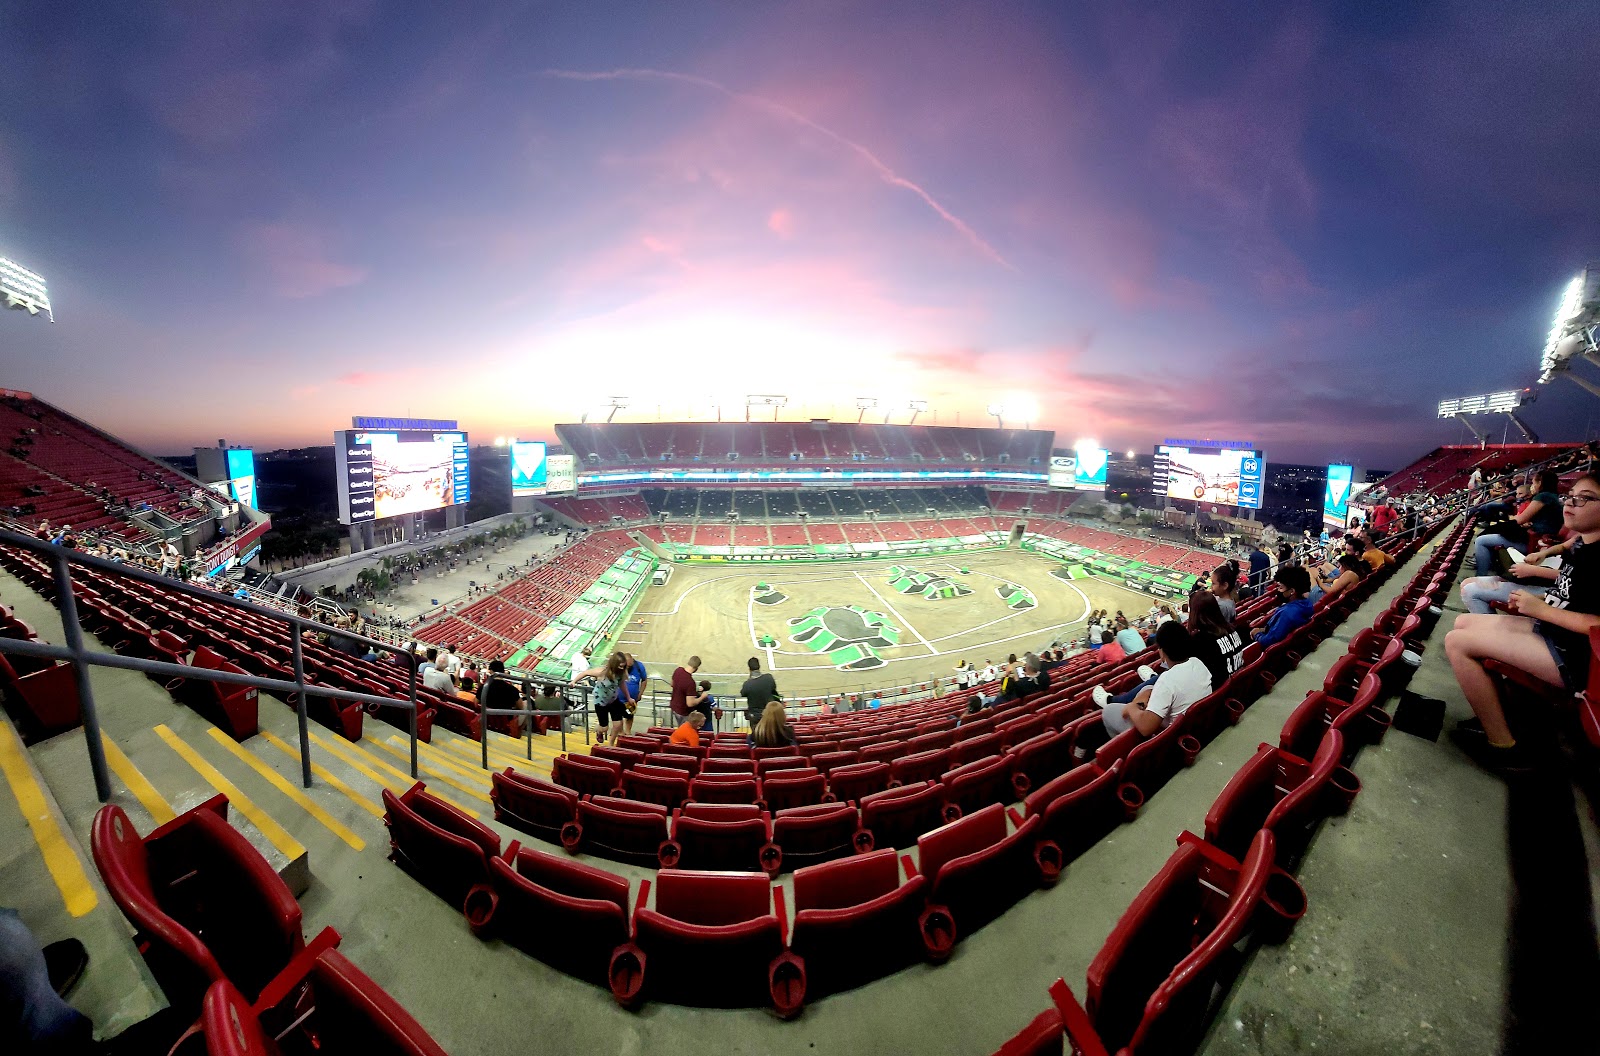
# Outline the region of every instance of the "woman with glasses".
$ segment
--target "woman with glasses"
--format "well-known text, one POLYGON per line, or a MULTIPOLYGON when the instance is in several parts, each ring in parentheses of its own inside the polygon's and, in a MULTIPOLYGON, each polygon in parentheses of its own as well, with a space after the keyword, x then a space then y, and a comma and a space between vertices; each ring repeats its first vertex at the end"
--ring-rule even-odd
POLYGON ((1600 625, 1600 544, 1600 479, 1586 473, 1574 483, 1570 494, 1556 504, 1572 537, 1561 545, 1562 562, 1559 571, 1528 564, 1518 567, 1531 577, 1552 581, 1543 597, 1517 588, 1509 594, 1510 615, 1468 613, 1459 617, 1445 639, 1445 651, 1475 717, 1457 726, 1451 737, 1476 760, 1491 770, 1507 774, 1532 768, 1529 750, 1514 737, 1484 662, 1491 659, 1506 663, 1550 684, 1576 694, 1587 685, 1590 660, 1589 630, 1600 625))

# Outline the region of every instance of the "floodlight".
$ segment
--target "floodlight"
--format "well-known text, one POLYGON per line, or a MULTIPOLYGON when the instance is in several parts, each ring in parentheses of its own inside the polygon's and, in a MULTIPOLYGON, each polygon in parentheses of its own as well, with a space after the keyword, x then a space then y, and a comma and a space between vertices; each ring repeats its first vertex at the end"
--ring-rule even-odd
POLYGON ((875 408, 878 404, 878 399, 873 397, 856 397, 855 404, 859 411, 858 418, 858 424, 862 423, 866 411, 875 408))
POLYGON ((1596 325, 1600 320, 1600 291, 1595 291, 1593 280, 1600 277, 1592 265, 1573 278, 1564 290, 1558 305, 1542 356, 1539 383, 1546 383, 1557 373, 1566 369, 1574 357, 1581 355, 1592 357, 1597 351, 1595 335, 1596 325))
POLYGON ((1126 459, 1132 460, 1136 458, 1136 452, 1132 450, 1126 451, 1126 459))
POLYGON ((1030 427, 1032 422, 1038 418, 1038 403, 1030 397, 1022 395, 1013 395, 1006 400, 1006 409, 1012 419, 1022 419, 1025 428, 1030 427))
POLYGON ((617 411, 621 409, 626 409, 629 405, 628 397, 614 396, 609 399, 607 407, 611 408, 606 419, 608 424, 612 422, 617 411))
POLYGON ((911 412, 911 417, 908 424, 914 424, 919 414, 928 411, 929 405, 928 400, 918 399, 913 399, 908 402, 908 408, 911 412))
POLYGON ((769 394, 753 394, 745 396, 745 419, 748 423, 751 419, 750 410, 751 406, 773 406, 774 420, 776 422, 779 409, 787 405, 788 399, 787 395, 769 394))
POLYGON ((997 422, 997 428, 1004 428, 1003 423, 1003 417, 1006 411, 1005 405, 998 403, 991 403, 987 409, 987 414, 994 417, 997 422))
POLYGON ((1481 444, 1486 442, 1486 435, 1473 426, 1469 420, 1469 416, 1493 414, 1505 414, 1530 442, 1537 442, 1537 436, 1514 414, 1518 408, 1536 399, 1537 395, 1533 389, 1508 390, 1475 396, 1449 399, 1438 401, 1437 418, 1457 418, 1476 437, 1481 444))
POLYGON ((5 257, 0 257, 0 296, 8 308, 25 310, 31 315, 38 315, 42 310, 53 324, 53 315, 44 278, 5 257))

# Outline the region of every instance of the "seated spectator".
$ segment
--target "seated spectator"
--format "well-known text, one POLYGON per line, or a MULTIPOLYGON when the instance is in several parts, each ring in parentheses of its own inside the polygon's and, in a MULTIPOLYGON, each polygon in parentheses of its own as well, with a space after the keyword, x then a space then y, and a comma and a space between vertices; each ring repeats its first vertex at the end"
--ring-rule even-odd
POLYGON ((1217 598, 1224 619, 1231 624, 1235 621, 1238 596, 1238 568, 1231 561, 1221 564, 1211 572, 1209 590, 1217 598))
POLYGON ((1290 633, 1309 622, 1313 614, 1313 605, 1308 596, 1310 588, 1309 573, 1302 567, 1293 566, 1280 569, 1272 582, 1281 602, 1269 615, 1264 626, 1252 631, 1252 639, 1264 648, 1286 639, 1290 633))
POLYGON ((1119 613, 1117 618, 1115 640, 1122 648, 1126 656, 1132 656, 1144 650, 1147 646, 1145 639, 1139 632, 1130 626, 1126 618, 1119 613))
POLYGON ((747 743, 752 747, 760 747, 765 748, 797 745, 797 737, 787 721, 786 710, 782 702, 777 700, 773 700, 768 703, 754 729, 747 739, 747 743))
POLYGON ((1494 549, 1513 546, 1526 549, 1531 539, 1557 534, 1562 526, 1562 508, 1559 493, 1559 478, 1553 471, 1544 471, 1539 476, 1536 492, 1528 502, 1510 521, 1488 527, 1475 541, 1475 571, 1478 576, 1486 576, 1495 573, 1494 549))
POLYGON ((1049 672, 1044 670, 1039 657, 1032 654, 1028 654, 1019 671, 1011 676, 1006 690, 1002 695, 1004 699, 1015 699, 1048 689, 1050 682, 1049 672))
POLYGON ((1186 627, 1190 631, 1192 653, 1203 662, 1211 673, 1212 689, 1220 688, 1227 678, 1239 668, 1245 646, 1241 634, 1222 618, 1221 610, 1216 598, 1207 591, 1201 590, 1195 592, 1190 605, 1190 615, 1186 627))
POLYGON ((1587 472, 1576 480, 1562 503, 1565 525, 1576 537, 1566 549, 1557 578, 1543 598, 1515 590, 1509 599, 1512 615, 1470 613, 1459 616, 1445 639, 1445 651, 1475 717, 1452 730, 1452 739, 1482 765, 1497 772, 1510 773, 1531 769, 1530 753, 1509 728, 1495 684, 1483 665, 1489 658, 1509 664, 1546 683, 1576 694, 1586 687, 1590 662, 1589 630, 1600 625, 1600 545, 1600 480, 1587 472))
POLYGON ((1325 599, 1336 599, 1350 589, 1357 585, 1369 570, 1369 564, 1362 559, 1349 554, 1343 554, 1338 559, 1337 572, 1319 577, 1319 584, 1313 588, 1310 597, 1314 605, 1325 599))
POLYGON ((669 743, 696 748, 700 746, 699 730, 703 727, 705 720, 704 714, 697 710, 691 710, 680 725, 674 729, 669 738, 669 743))
POLYGON ((1101 632, 1101 640, 1095 655, 1099 661, 1108 664, 1116 664, 1126 658, 1126 654, 1113 631, 1108 629, 1101 632))
POLYGON ((981 713, 984 706, 983 698, 975 694, 968 698, 964 714, 957 721, 956 725, 958 729, 963 722, 981 713))
POLYGON ((1361 556, 1362 560, 1375 572, 1381 570, 1384 566, 1394 564, 1396 559, 1378 546, 1376 542, 1369 539, 1366 547, 1361 556))
POLYGON ((423 684, 429 688, 434 689, 449 695, 453 695, 455 691, 455 684, 446 667, 440 663, 437 649, 431 647, 427 652, 428 664, 422 674, 423 684))
POLYGON ((1560 564, 1578 537, 1573 536, 1544 549, 1527 555, 1525 560, 1512 566, 1507 579, 1497 576, 1475 577, 1462 581, 1460 593, 1469 613, 1487 615, 1494 611, 1494 604, 1507 604, 1513 592, 1520 590, 1537 597, 1543 597, 1548 590, 1550 582, 1558 578, 1560 564), (1557 566, 1545 567, 1545 562, 1556 558, 1557 566))
POLYGON ((1080 735, 1080 746, 1074 749, 1075 756, 1081 760, 1096 743, 1131 729, 1136 729, 1145 737, 1154 734, 1211 692, 1211 672, 1203 661, 1193 655, 1190 632, 1175 620, 1159 627, 1156 634, 1156 646, 1166 669, 1149 684, 1137 691, 1131 700, 1122 703, 1113 698, 1102 698, 1103 690, 1097 687, 1096 699, 1101 705, 1101 724, 1098 728, 1091 725, 1083 731, 1090 743, 1084 745, 1084 736, 1080 735))

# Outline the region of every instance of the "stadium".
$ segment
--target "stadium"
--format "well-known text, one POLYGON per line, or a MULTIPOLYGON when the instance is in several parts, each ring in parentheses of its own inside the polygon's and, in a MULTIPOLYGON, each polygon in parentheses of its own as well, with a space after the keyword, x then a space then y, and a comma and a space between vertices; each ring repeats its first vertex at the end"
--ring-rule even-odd
MULTIPOLYGON (((527 334, 493 371, 433 346, 414 375, 392 331, 395 363, 268 382, 275 352, 208 357, 208 396, 182 396, 138 329, 94 301, 84 255, 58 284, 47 255, 0 227, 0 342, 25 354, 1 365, 0 459, 0 1048, 9 1053, 702 1053, 1245 1054, 1589 1051, 1597 1030, 1577 994, 1600 975, 1594 908, 1600 699, 1600 583, 1587 583, 1585 548, 1600 542, 1600 446, 1589 420, 1600 353, 1600 264, 1540 262, 1519 303, 1495 319, 1522 349, 1390 384, 1427 399, 1326 407, 1330 368, 1316 362, 1220 361, 1216 385, 1178 386, 1159 357, 1117 359, 1129 396, 1087 368, 1055 388, 1062 346, 1021 361, 925 349, 958 383, 939 400, 891 395, 933 376, 841 340, 717 358, 735 297, 692 302, 705 364, 663 342, 617 371, 575 339, 564 363, 527 334), (672 394, 744 363, 711 409, 673 413, 672 394), (109 381, 59 350, 110 344, 123 333, 109 381), (1501 389, 1463 398, 1456 381, 1483 375, 1501 389), (1277 405, 1283 377, 1313 394, 1277 405)), ((800 109, 696 75, 623 65, 605 71, 543 70, 541 84, 702 91, 842 152, 982 266, 1019 271, 1025 240, 993 244, 886 160, 800 109)), ((351 336, 323 299, 363 285, 322 240, 289 237, 287 220, 252 245, 298 315, 284 332, 325 358, 351 336)), ((642 253, 653 298, 699 281, 691 253, 654 232, 616 259, 574 266, 620 288, 642 253)), ((1200 323, 1191 288, 1132 294, 1114 310, 1200 323)), ((237 110, 201 138, 214 159, 253 136, 250 99, 222 94, 237 110)), ((436 248, 481 228, 407 204, 405 229, 436 248)), ((599 227, 580 188, 551 177, 575 217, 539 236, 581 242, 599 227)), ((373 127, 427 123, 460 89, 434 85, 373 127)), ((742 179, 668 151, 674 179, 735 195, 742 179)), ((1289 271, 1242 211, 1226 212, 1229 237, 1289 271)), ((506 29, 498 24, 438 61, 475 69, 506 29)), ((402 300, 351 309, 358 329, 416 306, 411 265, 402 300)), ((493 268, 516 267, 528 246, 492 222, 493 268)), ((789 244, 804 211, 782 206, 755 226, 789 244)), ((488 317, 558 293, 537 285, 480 308, 488 317)), ((172 136, 221 117, 209 107, 170 110, 172 136)), ((912 254, 935 290, 944 253, 919 239, 912 254)), ((804 291, 816 300, 878 297, 844 281, 804 291)), ((201 169, 167 179, 210 203, 201 169)), ((9 167, 0 152, 0 222, 7 221, 9 167)), ((605 146, 602 169, 642 163, 605 146)))

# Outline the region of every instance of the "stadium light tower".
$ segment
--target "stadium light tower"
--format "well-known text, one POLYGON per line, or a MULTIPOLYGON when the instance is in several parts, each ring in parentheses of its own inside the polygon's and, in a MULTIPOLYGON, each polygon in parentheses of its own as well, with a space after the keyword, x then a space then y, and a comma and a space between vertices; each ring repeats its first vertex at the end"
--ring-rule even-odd
POLYGON ((788 404, 788 395, 762 394, 745 396, 745 418, 747 422, 751 421, 751 406, 769 406, 773 408, 774 421, 777 420, 779 410, 788 404))
POLYGON ((866 411, 875 408, 879 402, 877 398, 873 397, 856 397, 855 404, 858 409, 858 425, 863 422, 866 411))
POLYGON ((1597 334, 1600 330, 1600 265, 1591 264, 1570 282, 1563 292, 1542 356, 1539 382, 1543 384, 1560 374, 1594 394, 1600 396, 1600 386, 1571 371, 1572 361, 1580 356, 1595 365, 1600 365, 1600 348, 1597 344, 1597 334))
POLYGON ((908 424, 914 425, 918 416, 922 413, 927 412, 929 408, 929 404, 927 400, 919 399, 913 399, 908 402, 908 408, 912 414, 908 424))
POLYGON ((7 308, 25 310, 31 315, 36 315, 43 311, 52 324, 54 320, 44 278, 5 257, 0 257, 0 295, 7 308))
POLYGON ((1468 417, 1503 413, 1516 426, 1529 443, 1538 443, 1538 437, 1515 413, 1519 407, 1536 399, 1537 394, 1531 389, 1509 390, 1483 395, 1439 401, 1437 414, 1439 418, 1456 418, 1473 434, 1481 446, 1486 444, 1487 436, 1475 429, 1468 417))
POLYGON ((995 418, 997 423, 997 428, 1004 429, 1003 417, 1006 410, 1005 405, 998 403, 990 403, 987 408, 987 414, 995 418))
POLYGON ((606 421, 608 424, 612 422, 617 411, 622 409, 626 409, 629 405, 628 397, 614 396, 609 399, 607 406, 610 408, 606 421))

